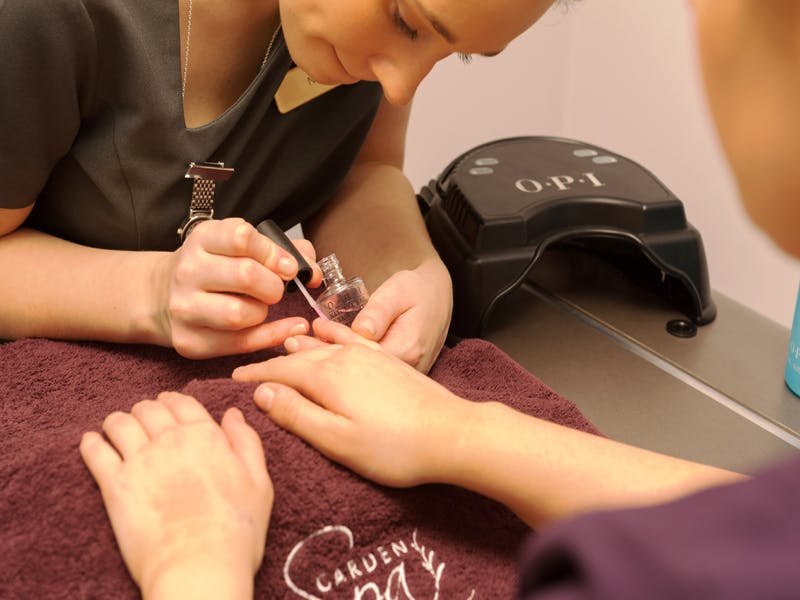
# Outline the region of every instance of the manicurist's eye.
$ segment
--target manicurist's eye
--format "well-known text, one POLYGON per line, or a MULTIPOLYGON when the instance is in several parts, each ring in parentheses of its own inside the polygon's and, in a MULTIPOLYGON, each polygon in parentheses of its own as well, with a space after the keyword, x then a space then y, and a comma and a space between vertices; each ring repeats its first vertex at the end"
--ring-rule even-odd
POLYGON ((401 14, 397 3, 394 2, 391 15, 394 26, 404 35, 412 41, 416 40, 418 36, 418 31, 412 28, 405 20, 401 14))

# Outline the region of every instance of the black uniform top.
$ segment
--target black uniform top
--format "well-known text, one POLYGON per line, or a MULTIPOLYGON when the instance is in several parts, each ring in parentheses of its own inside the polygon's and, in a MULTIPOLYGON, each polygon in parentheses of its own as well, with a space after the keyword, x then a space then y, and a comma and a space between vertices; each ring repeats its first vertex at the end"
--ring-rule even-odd
POLYGON ((177 228, 187 215, 192 182, 184 177, 189 161, 220 161, 236 169, 232 179, 217 186, 215 217, 241 216, 254 224, 269 216, 287 229, 315 212, 332 196, 352 163, 370 127, 381 98, 380 85, 366 82, 341 86, 285 114, 279 114, 272 98, 292 64, 282 35, 277 35, 267 62, 237 102, 213 122, 199 128, 186 128, 182 108, 178 0, 0 0, 0 208, 15 208, 38 202, 26 225, 84 245, 116 249, 171 250, 177 246, 177 228))

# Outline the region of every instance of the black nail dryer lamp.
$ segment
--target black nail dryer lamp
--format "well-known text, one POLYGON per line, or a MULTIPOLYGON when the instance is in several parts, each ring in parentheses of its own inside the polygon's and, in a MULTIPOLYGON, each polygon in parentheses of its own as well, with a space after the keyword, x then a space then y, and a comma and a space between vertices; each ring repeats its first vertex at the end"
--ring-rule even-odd
POLYGON ((656 177, 637 163, 600 147, 574 140, 535 136, 497 140, 478 146, 456 158, 439 177, 421 189, 418 198, 434 245, 450 271, 454 287, 454 310, 450 333, 459 337, 479 337, 497 300, 520 285, 547 247, 560 242, 574 243, 607 256, 639 256, 638 261, 626 261, 631 265, 644 265, 657 276, 659 288, 672 304, 699 326, 711 322, 717 313, 710 294, 706 262, 700 233, 686 221, 682 204, 656 177))

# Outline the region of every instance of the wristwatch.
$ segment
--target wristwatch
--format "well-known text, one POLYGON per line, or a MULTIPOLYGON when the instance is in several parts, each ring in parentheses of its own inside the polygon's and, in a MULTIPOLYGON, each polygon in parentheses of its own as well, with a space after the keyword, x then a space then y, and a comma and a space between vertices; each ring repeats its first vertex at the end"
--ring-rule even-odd
POLYGON ((226 168, 222 162, 191 162, 184 177, 194 179, 192 190, 191 201, 188 215, 177 231, 179 238, 179 244, 183 243, 193 228, 202 221, 213 219, 213 204, 216 182, 228 180, 234 172, 234 168, 226 168))

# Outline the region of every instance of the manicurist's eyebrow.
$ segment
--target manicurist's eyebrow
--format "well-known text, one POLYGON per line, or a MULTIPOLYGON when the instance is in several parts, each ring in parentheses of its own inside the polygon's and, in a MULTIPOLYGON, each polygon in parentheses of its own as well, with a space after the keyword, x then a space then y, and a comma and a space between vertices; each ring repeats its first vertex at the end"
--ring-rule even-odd
MULTIPOLYGON (((449 43, 454 45, 458 43, 457 37, 442 23, 440 19, 433 14, 418 0, 413 0, 418 10, 429 23, 433 29, 449 43)), ((498 55, 503 49, 485 53, 481 53, 482 56, 491 57, 498 55)))
POLYGON ((444 24, 424 6, 417 0, 415 2, 415 3, 419 11, 430 24, 432 28, 444 38, 449 44, 457 44, 457 39, 444 24))

